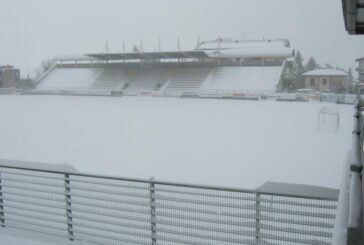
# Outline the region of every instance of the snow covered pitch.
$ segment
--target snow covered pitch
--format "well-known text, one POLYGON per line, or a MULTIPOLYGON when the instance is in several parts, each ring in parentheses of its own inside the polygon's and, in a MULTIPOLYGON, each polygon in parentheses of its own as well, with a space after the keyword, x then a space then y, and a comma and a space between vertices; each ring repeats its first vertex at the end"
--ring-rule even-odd
POLYGON ((246 101, 234 100, 192 99, 139 97, 80 97, 58 96, 0 96, 0 158, 55 163, 68 163, 83 172, 138 178, 148 178, 153 177, 160 180, 246 188, 254 188, 268 181, 276 181, 338 187, 340 183, 342 165, 346 151, 350 148, 353 110, 352 106, 306 102, 246 101), (329 128, 317 131, 318 113, 323 106, 337 108, 340 113, 340 129, 336 131, 329 128))

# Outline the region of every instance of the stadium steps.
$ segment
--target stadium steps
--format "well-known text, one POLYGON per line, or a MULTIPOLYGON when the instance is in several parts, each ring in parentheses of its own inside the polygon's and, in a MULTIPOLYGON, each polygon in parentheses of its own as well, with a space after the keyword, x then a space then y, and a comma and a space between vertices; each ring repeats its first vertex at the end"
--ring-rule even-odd
POLYGON ((205 80, 209 74, 211 70, 211 68, 179 68, 181 69, 177 69, 175 75, 170 80, 168 86, 167 86, 165 91, 169 92, 170 91, 182 91, 180 92, 189 91, 197 91, 205 80))
POLYGON ((135 75, 131 78, 129 82, 130 84, 128 88, 126 89, 129 91, 153 91, 157 90, 162 87, 165 82, 166 82, 168 78, 168 74, 166 69, 139 69, 141 70, 136 70, 135 75))
POLYGON ((98 89, 117 89, 123 87, 126 82, 128 81, 128 77, 129 77, 125 70, 117 69, 105 69, 96 80, 93 84, 92 87, 98 89))

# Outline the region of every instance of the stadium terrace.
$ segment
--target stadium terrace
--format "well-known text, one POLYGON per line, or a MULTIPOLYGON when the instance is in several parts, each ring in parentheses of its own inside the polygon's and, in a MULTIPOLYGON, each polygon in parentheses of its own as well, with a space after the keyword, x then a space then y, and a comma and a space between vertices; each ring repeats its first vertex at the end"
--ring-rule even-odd
POLYGON ((232 96, 257 98, 270 93, 274 93, 285 68, 286 59, 294 55, 294 51, 290 46, 289 41, 284 39, 272 40, 255 40, 249 41, 245 40, 217 39, 217 40, 200 42, 194 50, 185 50, 146 52, 134 48, 133 52, 111 53, 91 53, 76 57, 58 57, 54 59, 51 67, 37 82, 37 89, 30 91, 31 93, 109 95, 136 95, 210 97, 227 97, 232 96))

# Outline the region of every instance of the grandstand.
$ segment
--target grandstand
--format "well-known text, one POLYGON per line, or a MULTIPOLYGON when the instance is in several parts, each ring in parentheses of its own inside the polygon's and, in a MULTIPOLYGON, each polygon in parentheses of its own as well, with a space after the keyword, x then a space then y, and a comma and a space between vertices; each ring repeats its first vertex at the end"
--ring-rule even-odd
POLYGON ((228 39, 217 39, 219 40, 201 42, 194 50, 186 51, 172 51, 117 53, 103 53, 87 54, 80 57, 60 57, 54 59, 54 64, 49 71, 37 81, 38 87, 30 93, 111 95, 116 93, 126 95, 193 96, 203 96, 226 97, 237 95, 264 94, 274 92, 284 70, 286 59, 294 54, 294 50, 290 46, 289 41, 284 39, 243 41, 228 39))

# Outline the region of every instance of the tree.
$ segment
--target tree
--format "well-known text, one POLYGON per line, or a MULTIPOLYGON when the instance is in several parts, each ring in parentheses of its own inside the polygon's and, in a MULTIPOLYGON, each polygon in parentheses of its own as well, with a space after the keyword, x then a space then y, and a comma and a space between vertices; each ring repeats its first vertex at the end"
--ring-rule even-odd
POLYGON ((314 58, 314 57, 311 56, 306 65, 305 68, 306 71, 310 71, 315 69, 319 67, 319 66, 314 58))
POLYGON ((355 83, 354 78, 352 73, 352 69, 350 68, 347 73, 348 74, 347 79, 346 87, 348 92, 355 92, 353 93, 357 92, 355 90, 355 83))
POLYGON ((302 75, 305 71, 303 64, 303 58, 300 52, 298 50, 294 58, 293 69, 294 80, 292 82, 296 90, 303 87, 303 77, 302 75))
POLYGON ((354 78, 352 72, 352 68, 350 68, 347 73, 348 73, 348 84, 351 85, 354 83, 354 78))
POLYGON ((42 61, 40 67, 36 69, 35 74, 35 80, 39 79, 42 75, 50 69, 53 64, 53 60, 51 59, 47 59, 42 61))
POLYGON ((292 60, 290 60, 286 62, 286 64, 284 72, 277 86, 277 90, 286 92, 290 92, 296 90, 294 82, 295 81, 294 66, 294 61, 292 60))

